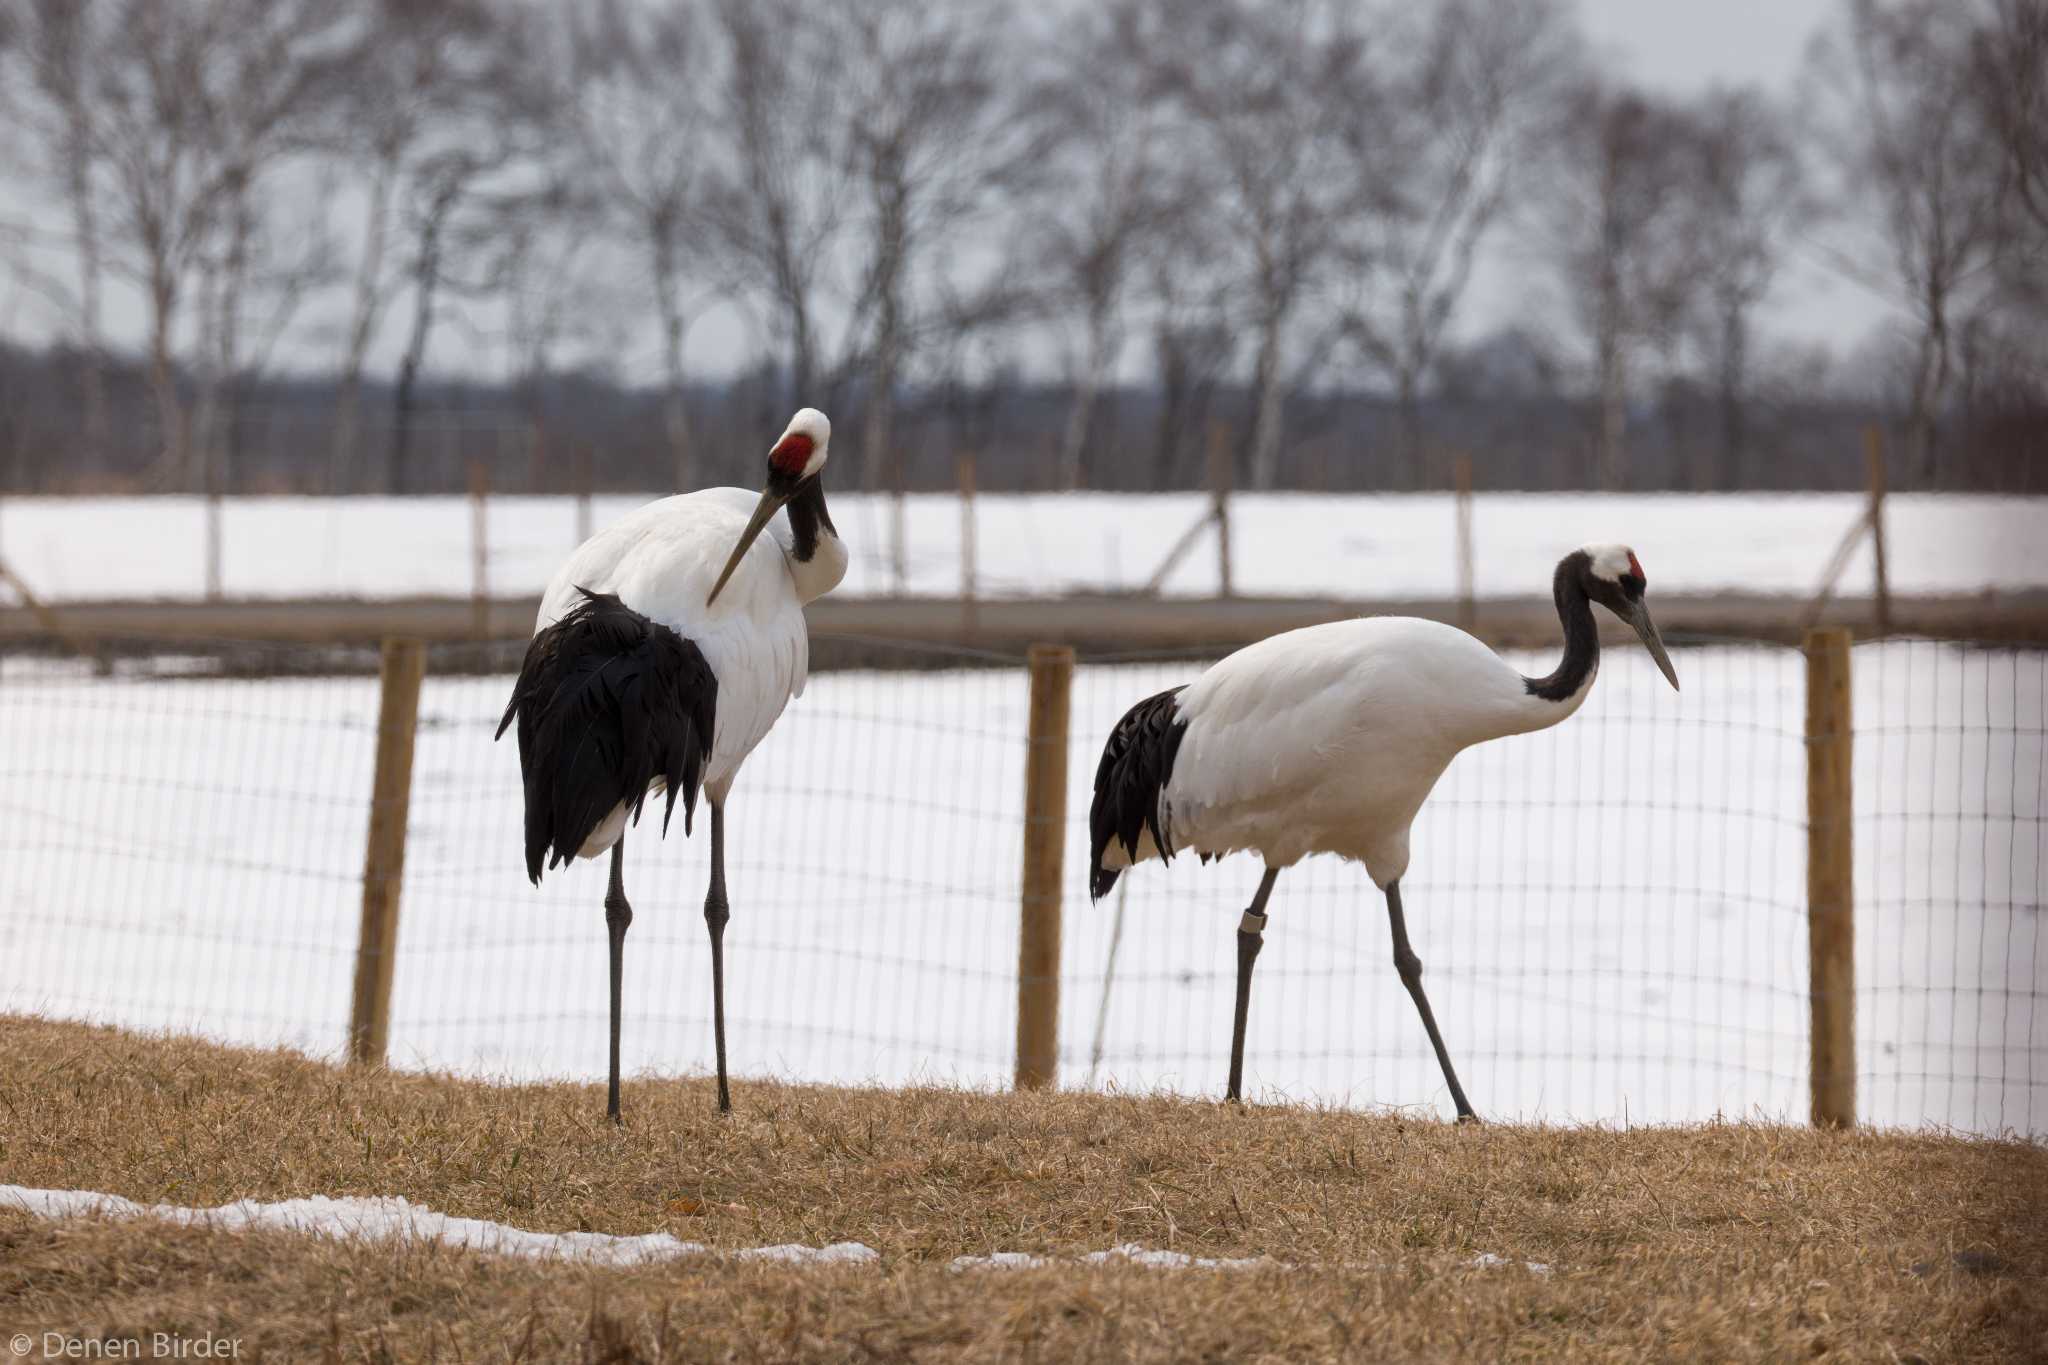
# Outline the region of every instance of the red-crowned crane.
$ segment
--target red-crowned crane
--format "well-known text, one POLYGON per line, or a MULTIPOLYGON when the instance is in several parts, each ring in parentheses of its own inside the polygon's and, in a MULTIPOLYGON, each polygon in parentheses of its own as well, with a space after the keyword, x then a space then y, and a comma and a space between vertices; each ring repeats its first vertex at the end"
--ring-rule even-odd
POLYGON ((609 940, 610 1014, 608 1117, 619 1121, 622 948, 632 914, 623 885, 624 831, 651 792, 666 792, 663 832, 680 796, 688 833, 700 782, 710 811, 710 884, 703 909, 710 940, 718 1105, 729 1112, 722 945, 729 913, 724 872, 724 805, 739 767, 806 683, 809 649, 803 607, 841 582, 849 559, 827 512, 821 478, 831 430, 824 413, 804 407, 769 450, 764 490, 713 488, 659 500, 640 508, 579 546, 551 581, 498 735, 515 721, 524 787, 526 868, 536 886, 545 868, 610 852, 610 879, 604 903, 609 940))
POLYGON ((1250 983, 1277 874, 1310 853, 1329 853, 1360 862, 1387 899, 1395 969, 1415 1002, 1462 1122, 1475 1122, 1422 987, 1422 965, 1409 944, 1398 883, 1408 866, 1410 825, 1436 782, 1459 751, 1479 742, 1554 726, 1576 712, 1592 687, 1601 649, 1591 604, 1604 605, 1632 627, 1675 690, 1678 680, 1644 601, 1646 579, 1634 552, 1621 545, 1588 545, 1561 560, 1552 587, 1565 638, 1564 658, 1546 677, 1525 678, 1472 636, 1445 624, 1416 618, 1370 617, 1293 630, 1238 650, 1189 683, 1141 701, 1115 726, 1099 764, 1091 809, 1091 895, 1099 900, 1133 863, 1193 849, 1204 860, 1241 850, 1261 854, 1266 870, 1239 926, 1237 987, 1227 1099, 1239 1100, 1250 983))

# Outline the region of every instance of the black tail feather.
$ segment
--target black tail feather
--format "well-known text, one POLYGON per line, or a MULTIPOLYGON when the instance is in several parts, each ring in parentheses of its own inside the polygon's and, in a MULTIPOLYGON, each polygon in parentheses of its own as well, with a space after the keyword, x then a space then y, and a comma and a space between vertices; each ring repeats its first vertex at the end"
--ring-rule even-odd
POLYGON ((525 856, 530 881, 575 855, 606 815, 623 801, 636 822, 650 787, 658 781, 667 789, 662 829, 665 835, 679 794, 683 800, 687 835, 714 732, 717 680, 696 644, 624 605, 617 596, 581 590, 583 601, 532 639, 498 731, 500 739, 515 719, 525 793, 525 856))
POLYGON ((1160 817, 1161 799, 1187 726, 1177 715, 1176 699, 1183 688, 1175 687, 1143 700, 1130 709, 1111 732, 1098 767, 1090 813, 1091 840, 1090 897, 1099 899, 1114 887, 1121 869, 1104 869, 1103 856, 1114 838, 1130 858, 1135 859, 1141 836, 1148 828, 1163 859, 1170 861, 1174 851, 1168 831, 1160 817))

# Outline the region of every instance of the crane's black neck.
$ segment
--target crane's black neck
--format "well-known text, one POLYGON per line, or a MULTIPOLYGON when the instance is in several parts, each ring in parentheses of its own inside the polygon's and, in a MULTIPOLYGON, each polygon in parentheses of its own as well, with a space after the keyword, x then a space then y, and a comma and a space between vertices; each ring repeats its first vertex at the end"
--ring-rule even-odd
POLYGON ((1591 564, 1583 550, 1566 557, 1557 567, 1553 585, 1554 598, 1565 636, 1565 653, 1556 668, 1543 678, 1523 678, 1527 693, 1547 701, 1562 703, 1579 693, 1597 666, 1600 648, 1598 633, 1585 580, 1591 564))
POLYGON ((809 563, 815 555, 819 544, 821 531, 836 537, 837 533, 827 509, 821 478, 813 477, 802 483, 786 505, 794 541, 793 556, 798 562, 809 563))

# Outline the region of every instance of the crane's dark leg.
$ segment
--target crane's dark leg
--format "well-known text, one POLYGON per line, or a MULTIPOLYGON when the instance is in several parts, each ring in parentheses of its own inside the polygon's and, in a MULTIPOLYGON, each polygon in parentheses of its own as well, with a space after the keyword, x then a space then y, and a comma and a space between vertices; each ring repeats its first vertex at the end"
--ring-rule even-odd
POLYGON ((1269 867, 1265 872, 1251 905, 1244 913, 1238 932, 1238 971, 1230 1068, 1226 1100, 1236 1101, 1241 1098, 1242 1071, 1251 978, 1254 964, 1262 946, 1262 937, 1266 922, 1265 908, 1278 874, 1278 869, 1269 867))
POLYGON ((1397 880, 1386 887, 1386 894, 1392 933, 1394 963, 1404 985, 1415 1002, 1453 1097, 1460 1123, 1478 1123, 1479 1119, 1471 1107, 1461 1087, 1422 986, 1422 964, 1409 943, 1397 880))
POLYGON ((719 1111, 728 1113, 731 1108, 728 1086, 726 1036, 724 1012, 724 985, 722 938, 729 915, 724 872, 724 822, 722 804, 708 801, 711 827, 711 878, 704 909, 710 941, 713 984, 714 1030, 719 1111))
POLYGON ((612 846, 609 887, 605 900, 606 920, 609 936, 610 1026, 609 1053, 608 1117, 615 1123, 621 1122, 620 1105, 620 1051, 623 942, 633 914, 624 892, 622 878, 623 836, 612 846))

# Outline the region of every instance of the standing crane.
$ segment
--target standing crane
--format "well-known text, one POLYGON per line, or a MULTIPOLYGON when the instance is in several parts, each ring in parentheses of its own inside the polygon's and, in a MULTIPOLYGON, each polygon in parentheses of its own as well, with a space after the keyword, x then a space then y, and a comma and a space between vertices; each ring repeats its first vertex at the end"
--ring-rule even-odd
POLYGON ((710 940, 718 1109, 729 1112, 722 937, 729 915, 724 869, 724 806, 737 770, 806 683, 809 646, 803 607, 842 581, 849 558, 828 514, 820 477, 826 463, 831 424, 821 411, 804 407, 769 450, 764 489, 712 488, 649 503, 586 541, 563 564, 543 595, 536 628, 497 735, 516 722, 525 801, 525 859, 530 881, 575 857, 611 856, 605 915, 609 938, 610 1024, 608 1117, 619 1122, 622 949, 633 916, 623 885, 624 834, 651 792, 664 792, 663 834, 680 796, 689 833, 700 783, 710 812, 711 868, 704 913, 710 940))
POLYGON ((1473 636, 1442 623, 1407 617, 1369 617, 1292 630, 1248 646, 1219 661, 1193 682, 1142 700, 1112 730, 1098 768, 1091 808, 1091 897, 1100 899, 1133 863, 1192 849, 1204 860, 1241 850, 1261 854, 1266 870, 1239 925, 1237 985, 1227 1099, 1239 1100, 1251 977, 1267 922, 1267 905, 1280 871, 1314 852, 1360 861, 1387 899, 1395 968, 1414 1001, 1463 1123, 1478 1121, 1460 1084, 1422 986, 1422 965, 1408 942, 1399 883, 1408 866, 1410 829, 1417 813, 1453 757, 1473 744, 1557 725, 1581 707, 1594 681, 1601 649, 1591 604, 1603 605, 1632 627, 1675 690, 1679 682, 1644 601, 1646 578, 1634 552, 1622 545, 1589 545, 1566 556, 1556 567, 1552 589, 1565 637, 1564 658, 1545 677, 1523 677, 1473 636))

